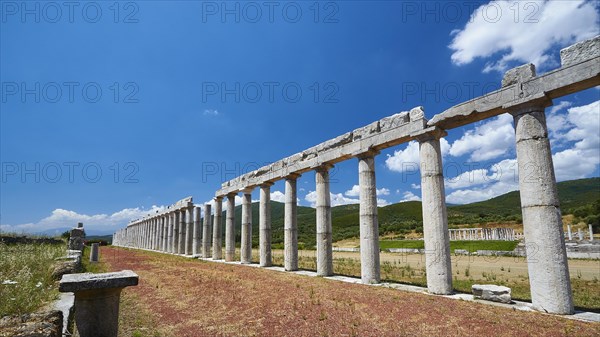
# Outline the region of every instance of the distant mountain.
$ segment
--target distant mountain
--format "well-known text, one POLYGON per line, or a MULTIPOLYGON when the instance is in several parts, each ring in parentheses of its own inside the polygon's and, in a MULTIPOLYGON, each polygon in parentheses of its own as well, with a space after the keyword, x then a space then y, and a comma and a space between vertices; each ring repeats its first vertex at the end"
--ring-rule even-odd
MULTIPOLYGON (((485 201, 462 205, 448 205, 448 212, 449 225, 484 223, 506 221, 521 222, 520 196, 518 191, 513 191, 485 201)), ((378 215, 380 234, 392 233, 401 234, 410 232, 414 230, 422 232, 422 207, 420 201, 410 201, 390 205, 378 208, 378 215)), ((557 184, 562 214, 570 214, 572 209, 590 204, 600 199, 600 177, 561 182, 557 184)), ((332 207, 332 218, 333 240, 336 241, 359 236, 359 204, 332 207)), ((316 216, 314 208, 298 206, 298 236, 300 245, 314 246, 316 238, 316 216)), ((272 241, 276 248, 283 243, 283 228, 284 204, 271 201, 272 241)), ((258 246, 259 215, 259 203, 252 203, 253 244, 258 246)), ((237 205, 235 211, 236 243, 240 243, 241 215, 241 205, 237 205)))

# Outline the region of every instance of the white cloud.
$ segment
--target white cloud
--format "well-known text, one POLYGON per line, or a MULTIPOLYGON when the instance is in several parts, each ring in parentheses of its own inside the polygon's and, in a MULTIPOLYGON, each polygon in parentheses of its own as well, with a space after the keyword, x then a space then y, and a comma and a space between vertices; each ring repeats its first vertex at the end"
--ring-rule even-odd
MULTIPOLYGON (((353 185, 353 187, 349 190, 343 193, 347 196, 350 197, 358 197, 360 194, 360 186, 358 185, 353 185)), ((390 190, 386 188, 376 189, 376 194, 377 196, 388 195, 390 194, 390 190)))
POLYGON ((454 64, 461 65, 470 63, 477 58, 490 58, 501 52, 501 58, 487 63, 483 72, 488 72, 494 70, 503 72, 511 66, 510 62, 533 63, 539 67, 543 68, 556 65, 554 60, 549 53, 550 49, 556 46, 564 47, 581 40, 588 39, 597 35, 600 30, 598 25, 599 15, 593 1, 578 0, 562 1, 529 1, 517 2, 513 0, 497 0, 481 6, 472 13, 470 20, 463 29, 453 31, 454 38, 449 46, 453 51, 451 58, 454 64))
MULTIPOLYGON (((393 155, 389 155, 385 162, 386 167, 392 171, 399 172, 414 172, 420 167, 419 147, 419 143, 416 141, 410 141, 403 150, 396 150, 393 155)), ((450 146, 448 142, 445 138, 440 138, 440 146, 443 157, 450 151, 450 146)))
POLYGON ((421 198, 410 191, 407 191, 403 193, 403 198, 398 202, 415 201, 420 201, 421 199, 421 198))
MULTIPOLYGON (((350 198, 346 197, 341 193, 334 194, 330 192, 331 207, 342 205, 353 204, 359 204, 360 200, 357 198, 350 198)), ((305 196, 305 200, 309 202, 310 207, 316 207, 316 200, 317 198, 316 191, 311 191, 305 196)), ((389 201, 379 198, 377 200, 378 206, 384 206, 389 204, 389 201)))
POLYGON ((217 116, 219 115, 219 111, 215 109, 205 109, 203 113, 203 115, 208 116, 217 116))
POLYGON ((285 201, 285 194, 279 191, 274 191, 273 193, 272 191, 270 197, 272 201, 274 201, 284 203, 285 201))
POLYGON ((510 114, 504 114, 477 125, 474 129, 466 131, 462 137, 454 142, 449 151, 450 155, 457 157, 470 153, 469 161, 483 161, 497 158, 506 154, 514 148, 515 144, 514 128, 512 123, 513 119, 510 114))
POLYGON ((50 230, 75 227, 78 222, 82 222, 86 231, 111 233, 118 229, 123 228, 129 221, 141 218, 148 215, 163 211, 166 206, 157 206, 153 205, 150 209, 146 209, 138 207, 134 208, 127 208, 111 214, 97 214, 93 215, 81 214, 74 211, 62 209, 56 209, 48 216, 34 223, 18 224, 14 225, 4 224, 0 226, 2 231, 6 232, 27 233, 35 233, 46 232, 50 230))
MULTIPOLYGON (((421 185, 412 183, 411 186, 412 189, 421 189, 421 185)), ((399 191, 400 190, 396 191, 399 192, 399 191)))

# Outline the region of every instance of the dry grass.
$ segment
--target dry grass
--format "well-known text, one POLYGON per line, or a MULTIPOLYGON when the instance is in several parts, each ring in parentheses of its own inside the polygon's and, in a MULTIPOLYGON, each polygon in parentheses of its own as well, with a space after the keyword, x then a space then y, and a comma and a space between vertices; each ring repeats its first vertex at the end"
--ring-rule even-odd
POLYGON ((102 247, 102 255, 112 270, 132 269, 140 275, 140 285, 124 290, 122 324, 135 328, 138 334, 128 332, 125 336, 317 336, 396 336, 400 335, 423 336, 463 336, 467 335, 488 336, 524 336, 529 335, 552 336, 591 336, 600 334, 600 325, 569 320, 560 317, 511 310, 492 306, 382 288, 359 285, 241 266, 207 262, 163 254, 108 247, 102 247))

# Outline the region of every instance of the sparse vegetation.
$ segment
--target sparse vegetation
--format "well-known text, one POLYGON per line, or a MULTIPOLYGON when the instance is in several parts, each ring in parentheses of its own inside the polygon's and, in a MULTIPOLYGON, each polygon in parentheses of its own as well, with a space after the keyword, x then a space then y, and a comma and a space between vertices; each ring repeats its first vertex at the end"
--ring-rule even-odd
POLYGON ((52 266, 57 258, 65 255, 66 244, 46 244, 42 243, 22 244, 14 244, 8 245, 0 242, 0 316, 30 313, 58 297, 58 287, 51 277, 52 266))

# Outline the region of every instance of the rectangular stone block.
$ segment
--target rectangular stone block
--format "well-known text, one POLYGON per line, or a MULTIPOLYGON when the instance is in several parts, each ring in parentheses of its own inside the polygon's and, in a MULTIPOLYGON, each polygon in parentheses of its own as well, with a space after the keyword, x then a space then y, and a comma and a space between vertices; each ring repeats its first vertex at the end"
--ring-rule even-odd
POLYGON ((493 285, 483 285, 475 284, 471 286, 474 297, 496 302, 507 303, 511 303, 511 288, 503 286, 493 285))

